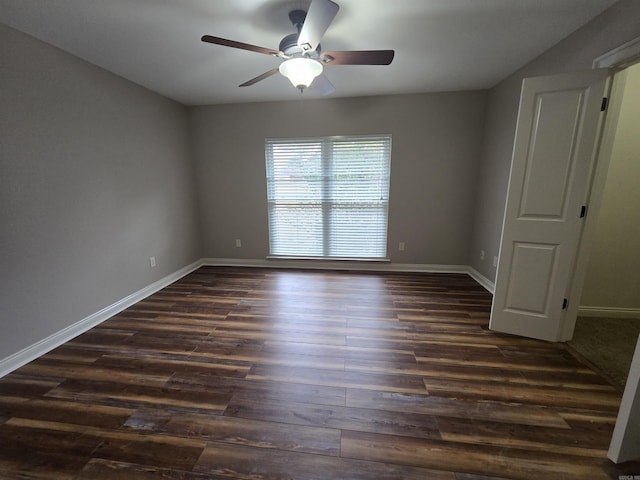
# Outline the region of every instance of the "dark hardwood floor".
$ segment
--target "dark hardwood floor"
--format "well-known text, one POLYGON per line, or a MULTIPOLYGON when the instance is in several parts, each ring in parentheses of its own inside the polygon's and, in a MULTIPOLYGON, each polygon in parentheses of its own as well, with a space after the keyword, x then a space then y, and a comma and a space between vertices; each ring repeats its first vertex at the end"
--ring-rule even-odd
POLYGON ((622 394, 560 345, 493 333, 487 330, 491 296, 469 277, 461 274, 387 274, 204 267, 0 380, 0 479, 144 480, 149 479, 195 480, 214 479, 429 479, 468 480, 491 479, 618 479, 619 474, 640 474, 640 462, 616 466, 605 457, 622 394))

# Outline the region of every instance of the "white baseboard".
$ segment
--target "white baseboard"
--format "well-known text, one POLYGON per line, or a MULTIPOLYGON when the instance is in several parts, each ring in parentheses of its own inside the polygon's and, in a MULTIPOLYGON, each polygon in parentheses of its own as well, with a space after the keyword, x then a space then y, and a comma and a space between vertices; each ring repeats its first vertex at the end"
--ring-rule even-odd
POLYGON ((372 261, 341 261, 278 259, 238 259, 216 258, 203 258, 201 264, 212 266, 235 266, 271 268, 294 268, 365 271, 398 272, 448 273, 466 273, 492 294, 494 293, 494 283, 485 277, 470 266, 464 265, 418 264, 406 264, 372 261))
POLYGON ((203 261, 199 260, 145 287, 91 315, 43 339, 0 361, 0 378, 7 374, 81 334, 147 297, 194 271, 202 265, 203 261))
POLYGON ((476 270, 472 267, 469 266, 467 273, 482 286, 489 292, 493 295, 495 292, 495 283, 491 281, 476 270))
POLYGON ((386 272, 418 272, 457 273, 468 273, 468 267, 463 265, 412 264, 399 264, 387 262, 375 261, 343 260, 311 260, 268 258, 270 259, 239 259, 217 258, 202 258, 203 265, 216 266, 236 266, 270 268, 289 268, 333 270, 375 271, 386 272))
POLYGON ((590 306, 580 306, 578 310, 578 316, 591 317, 616 318, 640 318, 640 308, 624 308, 612 307, 590 306))
POLYGON ((464 273, 470 276, 491 293, 493 293, 493 283, 469 266, 463 265, 415 264, 397 264, 385 262, 347 261, 330 261, 270 259, 237 259, 203 258, 171 274, 79 321, 37 342, 10 356, 0 360, 0 378, 5 375, 83 333, 129 307, 176 281, 204 265, 215 266, 235 266, 273 268, 291 268, 368 271, 397 272, 450 273, 464 273))

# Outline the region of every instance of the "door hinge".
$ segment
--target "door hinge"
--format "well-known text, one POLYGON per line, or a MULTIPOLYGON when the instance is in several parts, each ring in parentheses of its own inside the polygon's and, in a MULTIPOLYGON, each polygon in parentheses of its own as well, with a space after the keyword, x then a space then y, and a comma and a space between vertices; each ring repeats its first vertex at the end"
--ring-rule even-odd
POLYGON ((563 299, 562 310, 565 310, 567 308, 568 304, 568 299, 566 298, 563 299))
POLYGON ((580 214, 580 218, 584 218, 586 215, 587 210, 587 206, 585 205, 584 204, 581 208, 580 214))
POLYGON ((604 112, 606 109, 608 105, 608 99, 607 97, 603 97, 601 105, 601 112, 604 112))

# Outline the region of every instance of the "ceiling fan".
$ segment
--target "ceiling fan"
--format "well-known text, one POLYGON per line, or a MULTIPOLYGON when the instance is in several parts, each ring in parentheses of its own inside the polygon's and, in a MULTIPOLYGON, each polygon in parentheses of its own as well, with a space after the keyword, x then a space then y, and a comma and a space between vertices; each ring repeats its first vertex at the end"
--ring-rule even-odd
POLYGON ((294 10, 289 13, 289 18, 298 32, 286 36, 282 39, 277 50, 262 47, 208 35, 202 36, 201 41, 224 46, 231 47, 277 57, 284 60, 280 65, 238 86, 241 87, 250 86, 279 72, 290 80, 293 85, 301 91, 311 86, 324 95, 332 93, 336 89, 323 72, 324 66, 345 65, 389 65, 394 57, 394 50, 335 51, 321 52, 320 41, 339 10, 339 5, 330 0, 312 0, 308 12, 301 10, 294 10))

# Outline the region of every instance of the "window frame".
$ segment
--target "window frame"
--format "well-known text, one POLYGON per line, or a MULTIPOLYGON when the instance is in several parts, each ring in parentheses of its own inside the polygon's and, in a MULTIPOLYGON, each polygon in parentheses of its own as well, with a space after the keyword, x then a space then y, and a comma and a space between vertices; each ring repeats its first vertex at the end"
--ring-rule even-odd
MULTIPOLYGON (((388 261, 388 219, 390 187, 392 138, 391 134, 373 135, 352 135, 288 138, 265 138, 265 154, 269 240, 269 254, 267 258, 288 259, 388 261), (314 175, 299 175, 300 182, 310 181, 307 191, 320 187, 319 197, 307 203, 299 200, 291 202, 290 208, 308 208, 309 212, 314 208, 320 208, 322 234, 311 234, 309 245, 317 250, 304 253, 296 252, 295 248, 288 251, 276 247, 278 232, 274 230, 278 220, 274 217, 279 205, 282 209, 286 202, 276 198, 277 178, 275 162, 278 155, 273 153, 275 146, 291 149, 296 156, 295 149, 299 147, 303 155, 305 146, 320 148, 320 180, 310 180, 314 175), (342 163, 352 158, 358 160, 354 165, 354 175, 380 183, 374 188, 361 191, 362 195, 354 200, 346 199, 335 191, 341 186, 350 193, 357 193, 358 186, 348 185, 349 181, 339 180, 336 173, 340 168, 334 165, 334 156, 341 145, 346 149, 342 163), (368 255, 360 255, 349 252, 348 237, 344 237, 344 233, 354 233, 354 240, 359 242, 354 249, 367 237, 367 228, 372 229, 374 242, 370 238, 364 251, 368 255), (353 224, 348 222, 349 216, 355 214, 348 209, 362 209, 371 211, 359 232, 348 232, 353 224), (363 149, 378 146, 378 150, 361 159, 357 149, 359 143, 363 149), (339 213, 343 214, 342 222, 350 226, 340 228, 340 221, 331 220, 339 213), (367 159, 373 159, 374 165, 370 171, 366 169, 367 159), (382 216, 383 220, 376 220, 375 215, 382 216), (321 255, 317 249, 321 245, 321 255), (379 198, 371 199, 372 194, 379 198)), ((286 189, 286 180, 281 180, 280 189, 286 189)), ((317 231, 317 220, 314 225, 317 231)))

